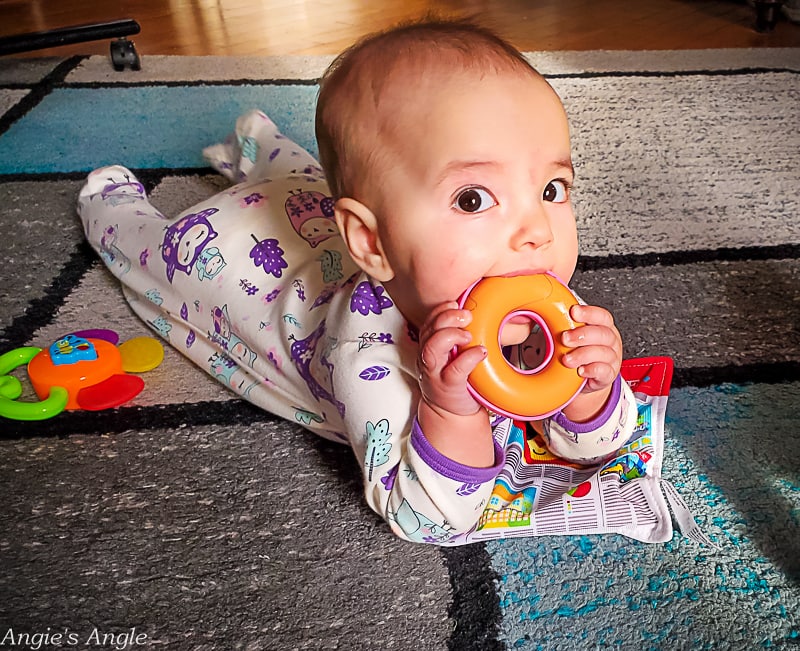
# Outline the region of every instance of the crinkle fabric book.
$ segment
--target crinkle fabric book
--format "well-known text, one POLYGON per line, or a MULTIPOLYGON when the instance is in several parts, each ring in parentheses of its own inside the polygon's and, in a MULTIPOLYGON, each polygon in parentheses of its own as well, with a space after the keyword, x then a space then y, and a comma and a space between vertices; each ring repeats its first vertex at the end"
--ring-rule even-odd
POLYGON ((493 492, 474 530, 447 543, 455 545, 490 539, 528 536, 618 533, 646 542, 662 542, 672 538, 673 526, 668 501, 680 529, 689 537, 706 544, 712 544, 699 530, 691 514, 672 485, 661 477, 664 446, 664 421, 673 368, 672 360, 666 356, 624 360, 621 373, 633 390, 637 401, 638 417, 636 430, 629 442, 612 459, 600 466, 587 467, 559 459, 547 451, 543 439, 530 422, 509 420, 494 430, 495 437, 506 452, 506 463, 497 479, 493 492))

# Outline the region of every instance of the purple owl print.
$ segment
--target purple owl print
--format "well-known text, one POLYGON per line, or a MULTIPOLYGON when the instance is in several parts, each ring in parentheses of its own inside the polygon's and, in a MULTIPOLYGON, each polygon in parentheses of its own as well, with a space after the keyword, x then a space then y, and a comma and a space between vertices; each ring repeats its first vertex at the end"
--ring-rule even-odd
POLYGON ((168 227, 162 245, 162 257, 166 264, 168 281, 172 283, 175 271, 180 270, 187 275, 191 275, 194 265, 208 243, 218 235, 208 220, 209 216, 218 212, 218 208, 210 208, 197 213, 188 214, 175 223, 168 227))
POLYGON ((334 202, 332 198, 316 191, 306 191, 290 195, 285 202, 285 210, 295 231, 314 248, 322 242, 339 234, 334 217, 334 202))

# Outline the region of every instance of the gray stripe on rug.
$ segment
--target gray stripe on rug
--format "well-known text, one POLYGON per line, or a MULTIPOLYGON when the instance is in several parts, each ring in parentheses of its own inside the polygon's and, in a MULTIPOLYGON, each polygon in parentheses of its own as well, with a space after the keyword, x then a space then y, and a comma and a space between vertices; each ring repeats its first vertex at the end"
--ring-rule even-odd
POLYGON ((450 602, 449 581, 439 548, 405 543, 388 534, 382 521, 361 500, 359 470, 349 450, 280 422, 269 426, 199 427, 122 433, 113 437, 75 436, 63 439, 0 441, 0 489, 4 504, 0 541, 4 570, 0 575, 0 620, 20 631, 71 631, 86 639, 95 626, 101 631, 128 631, 132 626, 147 636, 148 646, 189 649, 336 649, 338 642, 380 640, 381 649, 441 651, 452 629, 447 612, 450 602))
MULTIPOLYGON (((774 68, 800 70, 800 48, 745 48, 672 51, 597 51, 527 52, 528 58, 539 71, 547 75, 606 73, 610 71, 626 73, 641 72, 675 72, 701 70, 716 71, 761 68, 774 68)), ((152 82, 254 80, 284 79, 313 80, 320 77, 334 56, 244 57, 210 56, 202 57, 164 56, 142 56, 142 71, 115 71, 111 68, 107 57, 91 56, 66 78, 68 83, 129 83, 152 82)))

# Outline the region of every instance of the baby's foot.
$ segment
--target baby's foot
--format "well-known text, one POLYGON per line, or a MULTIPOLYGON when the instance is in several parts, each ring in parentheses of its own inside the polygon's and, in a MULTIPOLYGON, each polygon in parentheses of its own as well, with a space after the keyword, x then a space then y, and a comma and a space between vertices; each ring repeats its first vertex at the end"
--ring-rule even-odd
POLYGON ((95 170, 90 173, 85 184, 80 193, 79 202, 95 201, 99 198, 103 202, 114 206, 147 200, 145 189, 131 171, 121 166, 110 166, 95 170))
POLYGON ((252 110, 237 119, 234 133, 223 143, 206 147, 203 151, 203 156, 213 168, 234 183, 262 179, 271 161, 269 154, 276 150, 274 142, 281 136, 275 124, 260 110, 252 110))
POLYGON ((80 216, 87 210, 99 207, 115 210, 122 206, 127 206, 135 215, 154 218, 162 220, 167 218, 150 203, 144 187, 130 170, 122 166, 116 165, 97 169, 90 173, 79 195, 77 210, 80 216))

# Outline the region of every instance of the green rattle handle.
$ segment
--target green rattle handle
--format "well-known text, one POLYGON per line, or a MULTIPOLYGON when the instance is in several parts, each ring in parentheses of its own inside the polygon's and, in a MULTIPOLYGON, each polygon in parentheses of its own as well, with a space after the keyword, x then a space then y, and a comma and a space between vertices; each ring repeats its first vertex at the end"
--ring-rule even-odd
POLYGON ((68 399, 68 392, 65 388, 56 386, 51 387, 48 398, 38 402, 20 402, 16 400, 22 393, 21 384, 17 378, 6 374, 18 367, 28 363, 42 350, 37 347, 21 347, 0 356, 0 416, 14 420, 23 420, 27 421, 42 420, 53 417, 65 409, 68 399))
POLYGON ((39 348, 30 346, 32 347, 21 347, 6 353, 0 356, 0 375, 6 375, 11 371, 20 366, 28 363, 43 349, 39 348))

